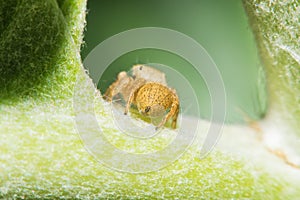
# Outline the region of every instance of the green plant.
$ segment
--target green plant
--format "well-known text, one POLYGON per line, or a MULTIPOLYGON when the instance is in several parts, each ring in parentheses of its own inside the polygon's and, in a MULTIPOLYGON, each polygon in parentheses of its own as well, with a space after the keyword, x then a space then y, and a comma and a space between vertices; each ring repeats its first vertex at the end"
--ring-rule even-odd
MULTIPOLYGON (((85 149, 77 133, 74 121, 73 98, 73 91, 77 76, 81 87, 79 92, 82 102, 86 101, 86 87, 92 87, 92 93, 96 90, 83 69, 79 55, 85 12, 86 0, 76 1, 67 0, 63 1, 46 0, 40 1, 8 1, 0 0, 1 35, 0 42, 0 77, 1 81, 0 120, 0 198, 43 198, 47 199, 60 198, 120 198, 124 199, 179 198, 211 199, 228 198, 261 198, 278 199, 299 197, 299 170, 288 165, 268 151, 256 137, 256 132, 249 127, 231 126, 224 127, 224 133, 217 150, 204 159, 196 158, 199 153, 196 143, 179 160, 159 171, 143 174, 129 174, 112 170, 98 163, 85 149), (237 150, 241 156, 237 156, 237 150)), ((299 138, 297 123, 299 116, 299 52, 298 20, 293 17, 299 16, 298 2, 287 1, 283 12, 280 1, 269 1, 270 7, 259 7, 267 2, 258 2, 254 0, 245 2, 246 9, 249 14, 261 45, 262 57, 264 59, 270 88, 271 109, 277 110, 275 106, 289 106, 278 110, 281 114, 283 126, 291 130, 293 137, 299 138), (289 43, 278 44, 267 38, 276 32, 277 37, 289 43), (273 23, 274 20, 282 20, 283 29, 273 28, 279 23, 273 23), (273 7, 275 13, 265 11, 273 7), (286 9, 290 15, 285 17, 286 9)), ((104 101, 99 97, 95 107, 97 116, 101 123, 106 125, 106 135, 110 141, 120 148, 140 150, 140 144, 133 140, 128 142, 113 125, 112 118, 104 101)), ((157 149, 160 145, 148 144, 149 149, 157 149)), ((200 132, 205 130, 209 125, 204 121, 200 132)), ((272 111, 266 119, 272 121, 272 111)), ((80 111, 85 112, 83 105, 80 111)), ((172 134, 170 130, 165 131, 172 134)), ((106 152, 109 156, 111 152, 106 152)))

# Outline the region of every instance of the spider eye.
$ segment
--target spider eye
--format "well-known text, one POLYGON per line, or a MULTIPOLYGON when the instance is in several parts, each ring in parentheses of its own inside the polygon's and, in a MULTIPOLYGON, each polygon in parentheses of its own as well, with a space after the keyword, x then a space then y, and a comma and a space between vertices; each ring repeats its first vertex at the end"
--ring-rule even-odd
POLYGON ((148 105, 145 109, 145 113, 148 113, 150 111, 151 107, 149 106, 148 105))

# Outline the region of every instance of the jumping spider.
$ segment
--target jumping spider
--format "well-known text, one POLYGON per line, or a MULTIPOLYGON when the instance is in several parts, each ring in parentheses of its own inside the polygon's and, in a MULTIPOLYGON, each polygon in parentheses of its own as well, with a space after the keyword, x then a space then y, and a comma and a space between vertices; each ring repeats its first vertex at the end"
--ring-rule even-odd
POLYGON ((162 127, 172 116, 172 122, 171 126, 174 130, 176 128, 176 124, 179 111, 179 102, 178 97, 174 91, 167 87, 159 83, 151 82, 143 85, 135 90, 131 92, 129 99, 126 105, 125 112, 124 114, 127 114, 130 107, 132 103, 136 105, 139 112, 146 116, 154 117, 158 116, 164 112, 164 113, 169 110, 169 112, 164 116, 162 120, 157 127, 158 128, 162 127))
POLYGON ((157 125, 156 129, 157 129, 165 125, 168 120, 172 118, 171 128, 175 129, 179 112, 179 100, 175 90, 167 87, 164 74, 156 69, 147 66, 141 65, 135 65, 132 69, 132 76, 130 76, 124 72, 119 73, 117 81, 114 82, 105 93, 109 98, 106 100, 112 100, 112 97, 117 94, 121 94, 126 102, 125 110, 124 114, 127 114, 132 104, 136 105, 139 112, 143 115, 149 117, 158 117, 163 116, 161 122, 157 125))

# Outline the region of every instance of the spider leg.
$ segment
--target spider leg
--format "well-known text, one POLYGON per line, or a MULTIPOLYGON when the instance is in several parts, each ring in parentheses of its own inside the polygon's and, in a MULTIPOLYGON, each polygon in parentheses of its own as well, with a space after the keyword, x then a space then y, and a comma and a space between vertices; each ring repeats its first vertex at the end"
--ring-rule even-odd
POLYGON ((156 130, 160 128, 172 117, 173 117, 173 120, 171 126, 174 130, 176 128, 176 124, 179 111, 179 106, 178 101, 173 101, 172 106, 171 104, 171 108, 168 114, 164 117, 160 123, 156 128, 156 130))
POLYGON ((130 95, 125 108, 124 115, 128 115, 127 114, 130 108, 131 104, 134 100, 135 99, 135 95, 136 91, 131 91, 130 95))
POLYGON ((125 74, 127 73, 123 71, 119 73, 117 78, 107 89, 103 96, 104 100, 108 101, 112 101, 113 97, 116 93, 116 91, 115 91, 120 83, 121 79, 125 78, 127 75, 125 74))
POLYGON ((106 91, 103 96, 103 99, 107 101, 112 101, 113 94, 113 90, 114 90, 117 84, 117 82, 113 82, 115 83, 112 83, 106 91))
POLYGON ((171 127, 174 129, 176 129, 178 115, 179 113, 179 105, 177 105, 175 112, 173 116, 172 123, 171 122, 171 127))

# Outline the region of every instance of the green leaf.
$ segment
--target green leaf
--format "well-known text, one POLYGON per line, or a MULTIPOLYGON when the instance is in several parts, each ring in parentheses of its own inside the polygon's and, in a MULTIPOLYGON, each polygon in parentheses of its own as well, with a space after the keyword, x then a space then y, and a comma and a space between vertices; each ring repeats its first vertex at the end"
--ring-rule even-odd
POLYGON ((288 159, 294 163, 299 167, 300 165, 300 100, 300 25, 299 20, 300 12, 299 8, 300 4, 299 1, 287 0, 289 1, 268 1, 253 0, 249 1, 244 1, 244 6, 249 15, 250 21, 256 37, 257 43, 264 66, 267 80, 267 86, 269 98, 269 108, 265 119, 261 122, 261 126, 264 133, 264 140, 271 149, 279 149, 285 153, 288 159))
MULTIPOLYGON (((78 77, 80 87, 78 92, 83 105, 80 109, 84 114, 87 92, 86 87, 93 87, 92 94, 96 90, 90 79, 85 73, 80 60, 79 53, 83 30, 86 0, 76 1, 67 0, 63 1, 42 0, 38 1, 30 0, 10 1, 0 0, 1 35, 0 44, 0 95, 0 198, 52 199, 57 198, 83 199, 94 198, 150 199, 155 198, 210 199, 231 198, 274 199, 295 198, 299 197, 299 179, 295 178, 299 173, 264 151, 255 151, 262 148, 251 143, 246 147, 248 152, 260 152, 265 162, 261 163, 253 162, 246 157, 238 157, 221 148, 204 159, 198 159, 199 149, 196 143, 178 160, 160 171, 141 174, 133 174, 115 171, 102 165, 86 151, 77 132, 74 121, 73 98, 74 86, 78 77), (269 166, 278 164, 279 168, 269 166)), ((114 125, 113 118, 107 105, 102 99, 98 97, 95 106, 97 118, 106 128, 106 137, 119 148, 130 148, 138 151, 143 148, 139 141, 127 140, 114 125)), ((249 128, 245 127, 233 128, 227 127, 224 131, 228 137, 234 131, 236 141, 248 140, 249 128)), ((199 134, 210 126, 207 122, 203 122, 199 134)), ((146 146, 154 150, 160 147, 154 143, 146 146)), ((229 145, 232 138, 225 138, 225 143, 229 145)), ((172 130, 164 129, 167 134, 173 134, 172 130)), ((242 143, 237 142, 236 147, 243 147, 242 143)), ((113 152, 105 152, 108 156, 113 152)))
POLYGON ((253 28, 257 41, 258 48, 260 49, 261 56, 267 76, 270 105, 270 109, 269 113, 270 117, 275 112, 280 112, 281 118, 286 120, 289 124, 294 127, 295 132, 300 136, 300 52, 300 25, 299 21, 300 9, 299 11, 300 2, 291 0, 280 2, 282 1, 266 1, 252 0, 250 1, 245 1, 244 5, 249 15, 251 24, 253 28))

